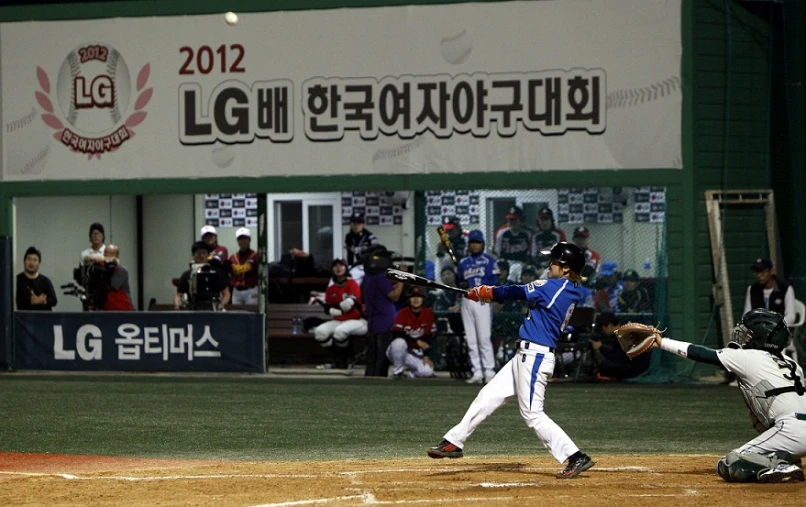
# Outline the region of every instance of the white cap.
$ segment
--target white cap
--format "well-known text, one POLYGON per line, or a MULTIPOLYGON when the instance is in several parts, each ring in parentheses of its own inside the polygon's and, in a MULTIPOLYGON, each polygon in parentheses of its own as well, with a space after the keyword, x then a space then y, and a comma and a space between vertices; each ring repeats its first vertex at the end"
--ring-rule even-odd
POLYGON ((251 238, 251 233, 249 229, 244 227, 240 228, 236 231, 236 239, 241 238, 239 237, 245 236, 251 238))
POLYGON ((206 234, 208 234, 208 233, 217 235, 216 229, 214 226, 210 225, 206 225, 201 228, 200 233, 202 237, 206 234))

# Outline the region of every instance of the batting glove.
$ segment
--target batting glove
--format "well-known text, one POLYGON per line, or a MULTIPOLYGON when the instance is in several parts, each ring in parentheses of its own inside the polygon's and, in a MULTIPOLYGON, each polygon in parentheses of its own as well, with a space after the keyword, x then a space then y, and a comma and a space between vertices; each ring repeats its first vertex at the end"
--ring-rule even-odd
POLYGON ((335 317, 340 316, 343 314, 342 310, 341 310, 337 308, 330 308, 329 311, 328 311, 331 316, 335 317))
POLYGON ((480 285, 482 286, 474 287, 468 291, 468 299, 479 302, 488 303, 492 302, 493 298, 493 286, 485 285, 480 285))
POLYGON ((355 299, 351 297, 349 297, 340 302, 339 307, 340 307, 342 311, 346 312, 353 308, 355 304, 355 299))

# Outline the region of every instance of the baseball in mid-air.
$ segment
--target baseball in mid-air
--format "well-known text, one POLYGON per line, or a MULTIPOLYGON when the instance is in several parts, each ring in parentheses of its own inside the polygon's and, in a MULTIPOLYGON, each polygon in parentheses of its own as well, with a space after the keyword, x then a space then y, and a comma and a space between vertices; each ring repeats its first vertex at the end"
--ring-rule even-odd
POLYGON ((230 11, 225 14, 225 19, 226 23, 232 26, 238 23, 238 17, 235 13, 230 11))

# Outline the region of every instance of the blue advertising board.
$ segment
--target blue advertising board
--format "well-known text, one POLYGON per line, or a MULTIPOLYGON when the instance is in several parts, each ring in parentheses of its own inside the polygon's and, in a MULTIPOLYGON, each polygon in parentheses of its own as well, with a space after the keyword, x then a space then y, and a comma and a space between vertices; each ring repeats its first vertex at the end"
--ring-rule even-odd
POLYGON ((72 313, 44 312, 15 312, 14 322, 16 350, 14 367, 24 370, 121 371, 162 372, 265 372, 264 320, 262 315, 250 313, 186 312, 94 312, 72 313))

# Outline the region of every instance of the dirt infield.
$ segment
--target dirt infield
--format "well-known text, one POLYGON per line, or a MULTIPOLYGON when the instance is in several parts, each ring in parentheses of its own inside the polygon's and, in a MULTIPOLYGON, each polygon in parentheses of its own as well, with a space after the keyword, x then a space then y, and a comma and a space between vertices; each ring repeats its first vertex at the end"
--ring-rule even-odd
POLYGON ((367 505, 492 505, 593 506, 630 505, 653 506, 774 506, 803 505, 806 500, 806 483, 769 485, 724 483, 713 471, 717 456, 596 456, 597 465, 574 480, 557 480, 553 474, 562 467, 548 457, 489 458, 475 457, 453 460, 410 459, 392 460, 361 460, 298 462, 236 462, 148 459, 39 454, 0 453, 0 505, 27 506, 175 506, 296 506, 317 505, 340 506, 367 505))

